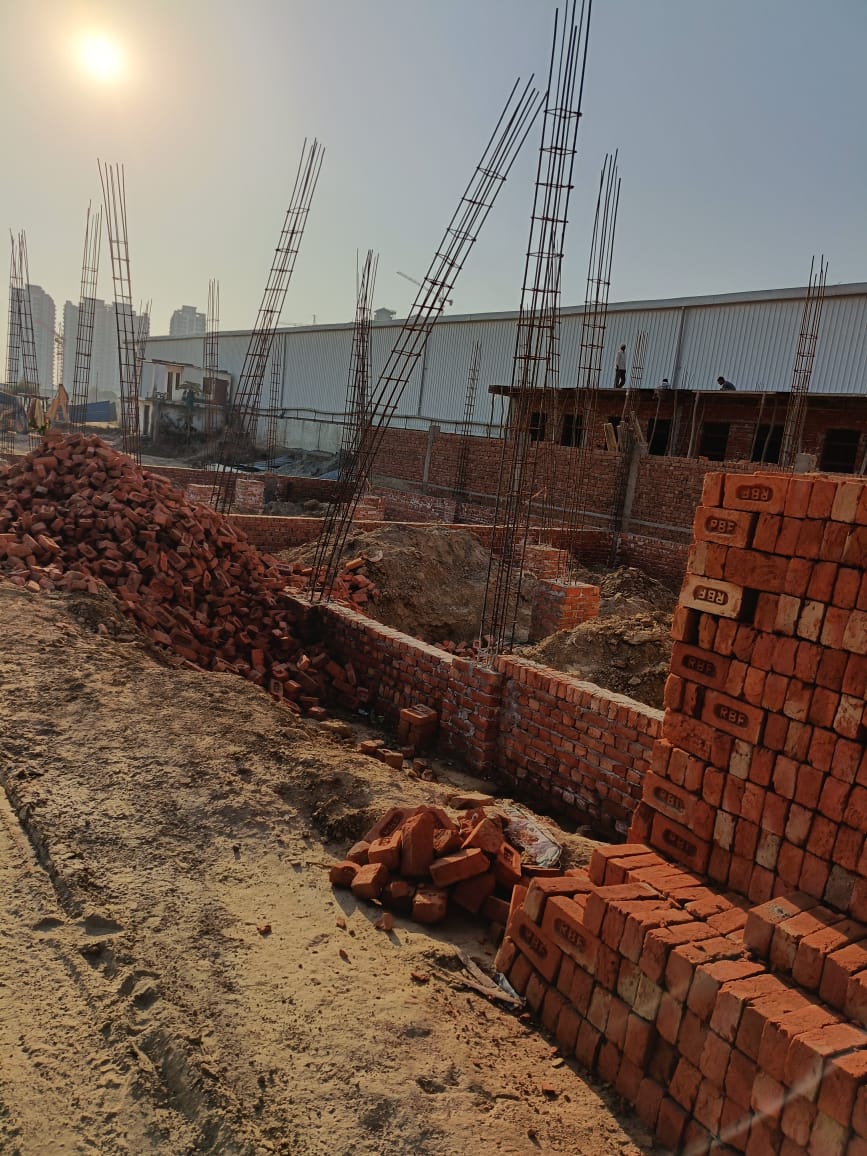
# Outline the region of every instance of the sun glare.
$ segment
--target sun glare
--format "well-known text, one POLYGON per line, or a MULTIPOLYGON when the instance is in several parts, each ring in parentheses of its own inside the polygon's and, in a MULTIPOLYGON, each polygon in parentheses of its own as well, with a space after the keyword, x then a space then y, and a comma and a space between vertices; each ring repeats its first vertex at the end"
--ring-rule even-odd
POLYGON ((79 47, 79 58, 83 68, 90 76, 100 81, 109 82, 118 79, 123 70, 123 58, 119 45, 102 35, 92 34, 81 39, 79 47))

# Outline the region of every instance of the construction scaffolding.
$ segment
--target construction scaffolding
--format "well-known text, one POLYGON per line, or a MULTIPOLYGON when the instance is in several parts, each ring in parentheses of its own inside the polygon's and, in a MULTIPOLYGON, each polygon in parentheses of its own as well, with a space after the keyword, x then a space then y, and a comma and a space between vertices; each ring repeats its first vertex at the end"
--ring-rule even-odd
POLYGON ((616 152, 606 156, 601 171, 591 241, 579 351, 579 361, 572 443, 573 448, 566 471, 565 483, 566 505, 558 568, 567 580, 577 579, 580 561, 573 547, 585 526, 589 501, 588 491, 596 425, 602 360, 605 338, 616 226, 621 187, 616 152))
POLYGON ((330 597, 353 516, 361 494, 370 477, 375 456, 415 366, 421 361, 432 327, 451 296, 455 282, 531 128, 540 107, 540 96, 531 78, 523 88, 517 80, 491 136, 439 244, 407 318, 403 322, 370 404, 370 419, 361 438, 353 492, 330 504, 323 529, 326 538, 321 567, 314 569, 311 582, 314 597, 325 599, 330 597))
POLYGON ((472 430, 475 413, 475 403, 480 372, 482 344, 479 339, 474 345, 469 369, 463 422, 460 435, 461 439, 458 456, 453 495, 454 501, 453 524, 461 523, 464 511, 463 507, 468 498, 467 487, 472 440, 472 430))
POLYGON ((220 285, 218 280, 212 278, 209 282, 205 333, 203 345, 203 364, 204 432, 206 441, 210 441, 217 431, 217 417, 220 408, 217 397, 217 374, 219 366, 219 333, 220 285))
POLYGON ((92 351, 101 239, 101 212, 98 208, 92 215, 90 203, 87 212, 81 278, 80 299, 77 324, 72 390, 72 414, 74 427, 83 433, 86 425, 86 413, 89 396, 92 351))
POLYGON ((105 221, 111 259, 118 351, 118 358, 121 404, 121 426, 123 450, 137 462, 141 462, 141 448, 139 410, 138 344, 133 309, 130 271, 124 167, 119 164, 111 166, 98 161, 105 213, 105 221))
POLYGON ((231 471, 239 455, 251 448, 255 440, 263 382, 276 330, 294 268, 321 168, 324 150, 317 140, 304 140, 291 197, 257 317, 249 342, 235 395, 227 409, 212 494, 212 504, 219 512, 228 513, 234 496, 234 477, 231 471))
POLYGON ((793 469, 797 456, 800 452, 806 411, 806 404, 817 345, 827 277, 828 265, 822 254, 819 261, 819 268, 815 269, 815 256, 812 260, 793 368, 788 405, 786 412, 779 463, 784 468, 793 469))
POLYGON ((542 499, 542 523, 549 519, 554 487, 554 432, 559 374, 560 289, 565 234, 585 76, 592 0, 570 0, 561 29, 560 10, 556 10, 528 248, 526 254, 511 380, 509 421, 503 446, 494 522, 499 526, 500 557, 489 566, 480 635, 489 656, 511 648, 514 642, 524 556, 535 497, 542 499))

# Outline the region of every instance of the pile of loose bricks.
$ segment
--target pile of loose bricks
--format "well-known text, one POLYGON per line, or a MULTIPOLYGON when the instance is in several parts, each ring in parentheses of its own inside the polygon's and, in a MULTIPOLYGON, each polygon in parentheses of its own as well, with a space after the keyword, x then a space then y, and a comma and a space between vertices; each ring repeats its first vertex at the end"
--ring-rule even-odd
POLYGON ((393 807, 349 851, 345 860, 332 866, 329 879, 334 887, 349 888, 358 899, 374 902, 421 923, 436 924, 446 919, 450 901, 471 914, 480 914, 502 929, 509 917, 509 900, 522 878, 522 854, 505 839, 503 817, 483 806, 471 808, 456 822, 440 807, 422 806, 416 809, 393 807))
POLYGON ((615 1087, 666 1147, 674 1151, 825 1156, 867 1155, 867 733, 865 729, 865 656, 867 652, 867 483, 826 476, 709 476, 675 624, 676 645, 664 723, 627 844, 595 850, 588 868, 514 889, 512 912, 496 963, 568 1053, 615 1087))
MULTIPOLYGON (((345 679, 347 672, 317 645, 307 651, 298 638, 301 614, 296 601, 285 594, 293 576, 287 568, 253 548, 225 517, 190 501, 163 478, 142 469, 97 438, 77 434, 64 438, 49 437, 27 456, 0 470, 0 569, 10 581, 33 591, 56 589, 97 593, 103 585, 112 593, 121 609, 155 643, 170 650, 177 663, 241 676, 263 688, 295 713, 321 717, 326 713, 320 704, 332 678, 329 666, 345 679)), ((351 572, 341 576, 341 589, 351 594, 355 580, 351 572)))

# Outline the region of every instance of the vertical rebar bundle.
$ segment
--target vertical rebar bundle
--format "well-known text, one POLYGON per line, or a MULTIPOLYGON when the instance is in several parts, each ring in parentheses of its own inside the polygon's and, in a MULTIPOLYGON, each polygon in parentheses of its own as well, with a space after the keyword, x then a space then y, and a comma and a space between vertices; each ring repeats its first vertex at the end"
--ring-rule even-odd
POLYGON ((150 316, 152 301, 141 304, 139 315, 135 318, 136 336, 136 374, 137 392, 140 391, 142 368, 145 357, 146 345, 149 338, 150 322, 150 316))
POLYGON ((105 221, 112 268, 121 404, 121 426, 123 450, 139 463, 141 459, 138 376, 138 351, 133 309, 130 271, 124 167, 118 163, 112 166, 98 162, 105 212, 105 221))
POLYGON ((490 564, 480 632, 490 655, 512 647, 514 642, 525 545, 529 530, 537 473, 541 475, 540 491, 550 504, 553 494, 553 446, 545 446, 546 437, 553 437, 559 369, 560 288, 565 234, 585 76, 592 0, 582 0, 579 14, 577 0, 569 0, 561 31, 559 9, 555 20, 528 248, 526 255, 512 371, 509 421, 503 446, 494 524, 502 525, 500 562, 490 564), (539 406, 535 438, 531 433, 528 420, 531 403, 539 406), (538 443, 537 452, 530 453, 533 440, 538 443))
MULTIPOLYGON (((10 236, 11 241, 6 368, 6 386, 10 394, 14 394, 14 388, 17 384, 21 354, 21 335, 19 301, 19 294, 17 284, 17 247, 14 237, 10 236)), ((14 453, 17 418, 17 404, 9 404, 2 416, 2 425, 0 429, 0 451, 8 453, 14 453)))
MULTIPOLYGON (((368 250, 360 273, 356 267, 356 309, 348 378, 345 413, 338 467, 337 489, 331 506, 348 501, 359 486, 359 470, 361 463, 361 451, 371 423, 371 330, 378 257, 372 250, 368 250)), ((330 555, 341 522, 336 518, 327 518, 317 541, 313 564, 313 574, 318 574, 330 555)))
POLYGON ((591 240, 579 352, 579 363, 576 394, 575 424, 580 421, 581 435, 575 441, 566 473, 566 505, 561 544, 560 568, 567 578, 576 576, 579 560, 570 547, 570 539, 584 529, 589 499, 588 487, 594 442, 602 359, 605 337, 617 217, 620 195, 620 179, 617 165, 618 151, 611 155, 606 155, 601 172, 591 240))
POLYGON ((281 339, 276 340, 272 347, 272 356, 270 381, 269 402, 266 424, 266 457, 268 469, 272 469, 276 458, 277 436, 277 421, 282 390, 285 347, 285 334, 281 339))
POLYGON ((18 276, 18 249, 14 236, 10 233, 11 246, 9 284, 9 300, 6 371, 7 389, 16 386, 19 378, 21 355, 21 333, 18 276))
POLYGON ((206 440, 210 440, 216 431, 219 406, 216 398, 217 376, 219 365, 219 333, 220 285, 218 280, 212 278, 209 282, 205 333, 203 343, 203 364, 204 432, 206 440))
POLYGON ((454 490, 454 504, 453 523, 460 523, 463 515, 463 505, 467 499, 467 486, 472 439, 472 427, 474 418, 477 389, 480 373, 482 344, 480 340, 475 342, 469 368, 464 414, 461 432, 461 440, 457 463, 454 490))
POLYGON ((816 351, 827 277, 828 265, 822 254, 817 271, 815 267, 815 256, 811 262, 810 276, 805 297, 802 320, 793 368, 789 400, 786 413, 779 464, 785 468, 791 469, 800 450, 806 413, 806 404, 816 351))
POLYGON ((71 401, 75 428, 84 433, 89 392, 101 239, 101 212, 98 208, 91 216, 91 205, 88 204, 81 277, 80 299, 78 312, 71 401))
POLYGON ((315 569, 312 577, 318 598, 329 598, 338 570, 340 558, 359 498, 370 477, 374 460, 412 372, 422 357, 433 326, 451 295, 459 274, 529 132, 540 107, 540 94, 532 87, 532 76, 522 90, 517 80, 491 136, 442 238, 408 315, 400 329, 369 406, 370 420, 362 436, 354 491, 330 506, 323 531, 330 540, 320 571, 315 569))
POLYGON ((38 398, 40 391, 40 386, 30 292, 29 265, 26 242, 26 233, 22 230, 18 234, 16 284, 19 316, 20 348, 21 365, 24 381, 34 389, 38 398))
POLYGON ((229 467, 255 436, 264 377, 276 330, 294 268, 321 168, 324 149, 315 138, 311 143, 304 139, 291 197, 270 271, 235 393, 227 412, 212 495, 213 506, 221 512, 228 512, 233 498, 234 486, 229 467))

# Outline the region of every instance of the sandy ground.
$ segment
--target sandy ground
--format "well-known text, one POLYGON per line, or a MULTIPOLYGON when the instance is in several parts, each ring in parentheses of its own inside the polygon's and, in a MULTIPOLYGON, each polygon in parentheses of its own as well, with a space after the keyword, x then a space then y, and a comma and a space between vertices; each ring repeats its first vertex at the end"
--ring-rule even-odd
MULTIPOLYGON (((605 1090, 586 1081, 531 1024, 463 987, 459 948, 489 971, 494 949, 481 925, 455 918, 433 932, 399 920, 392 934, 374 930, 375 911, 328 887, 325 865, 392 801, 439 802, 466 779, 442 766, 440 783, 419 782, 362 757, 325 727, 301 726, 257 689, 230 676, 177 671, 162 665, 106 599, 29 594, 0 581, 0 684, 3 700, 0 736, 0 1150, 4 1153, 251 1153, 435 1155, 459 1152, 633 1154, 652 1151, 646 1131, 605 1090)), ((568 854, 580 860, 583 846, 572 837, 568 854)))

